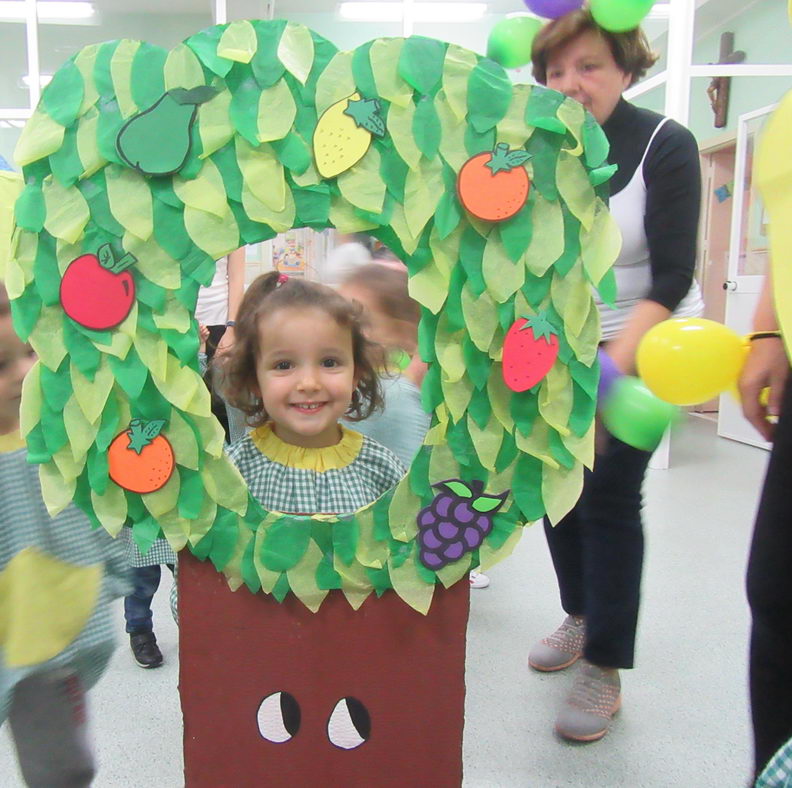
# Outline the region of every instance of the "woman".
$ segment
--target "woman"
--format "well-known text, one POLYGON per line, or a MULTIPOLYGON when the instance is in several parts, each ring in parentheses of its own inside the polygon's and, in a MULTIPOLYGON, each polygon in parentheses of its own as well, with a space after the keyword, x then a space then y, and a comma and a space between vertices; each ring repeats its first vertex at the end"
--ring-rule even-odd
MULTIPOLYGON (((579 10, 551 22, 538 33, 533 46, 533 72, 537 81, 582 103, 603 128, 611 146, 609 162, 619 167, 611 182, 610 209, 621 230, 624 244, 614 269, 619 290, 615 310, 599 303, 605 349, 621 372, 634 373, 636 348, 645 332, 669 316, 696 316, 703 310, 699 292, 693 280, 701 187, 697 145, 691 133, 679 124, 650 111, 634 107, 622 98, 622 92, 636 82, 656 60, 641 29, 616 34, 601 30, 587 10, 579 10)), ((528 663, 539 671, 557 671, 581 660, 578 675, 556 721, 556 732, 574 741, 594 741, 604 736, 621 702, 619 669, 632 668, 643 556, 641 486, 650 455, 607 435, 600 441, 594 472, 587 472, 582 495, 574 510, 554 528, 546 521, 545 529, 567 617, 557 631, 533 647, 528 663)))

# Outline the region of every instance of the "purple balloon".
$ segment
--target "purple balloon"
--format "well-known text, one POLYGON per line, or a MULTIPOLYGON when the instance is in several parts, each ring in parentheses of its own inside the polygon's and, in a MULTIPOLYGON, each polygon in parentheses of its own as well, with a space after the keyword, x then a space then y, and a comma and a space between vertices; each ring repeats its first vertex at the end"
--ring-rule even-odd
POLYGON ((600 348, 598 351, 598 358, 600 365, 600 377, 598 387, 598 398, 601 403, 608 395, 614 383, 623 375, 617 368, 615 364, 608 354, 600 348))
POLYGON ((555 19, 573 11, 580 9, 583 4, 583 0, 524 0, 526 6, 536 15, 546 18, 555 19))

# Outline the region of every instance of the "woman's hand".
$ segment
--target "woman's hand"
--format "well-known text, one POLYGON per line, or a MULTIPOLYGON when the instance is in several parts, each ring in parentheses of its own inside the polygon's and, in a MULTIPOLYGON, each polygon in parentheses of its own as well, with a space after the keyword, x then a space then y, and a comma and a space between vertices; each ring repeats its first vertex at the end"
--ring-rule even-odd
POLYGON ((235 339, 234 326, 227 326, 225 331, 218 343, 215 353, 218 357, 228 352, 229 352, 234 343, 235 339))
POLYGON ((780 415, 784 385, 790 369, 782 338, 764 338, 753 341, 738 383, 743 413, 748 420, 766 440, 772 441, 775 425, 771 419, 780 415), (766 405, 759 399, 764 388, 769 388, 769 395, 766 405))

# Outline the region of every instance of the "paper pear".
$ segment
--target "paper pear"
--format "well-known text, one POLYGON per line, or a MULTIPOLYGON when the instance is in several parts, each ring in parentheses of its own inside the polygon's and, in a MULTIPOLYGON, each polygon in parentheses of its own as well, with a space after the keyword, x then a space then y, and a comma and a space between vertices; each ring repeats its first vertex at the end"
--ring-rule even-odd
POLYGON ((183 167, 189 155, 191 144, 191 129, 197 113, 197 105, 209 100, 214 96, 216 91, 207 85, 190 89, 178 88, 167 91, 148 109, 135 115, 126 122, 119 132, 116 142, 118 152, 124 162, 142 174, 156 176, 173 174, 183 167))

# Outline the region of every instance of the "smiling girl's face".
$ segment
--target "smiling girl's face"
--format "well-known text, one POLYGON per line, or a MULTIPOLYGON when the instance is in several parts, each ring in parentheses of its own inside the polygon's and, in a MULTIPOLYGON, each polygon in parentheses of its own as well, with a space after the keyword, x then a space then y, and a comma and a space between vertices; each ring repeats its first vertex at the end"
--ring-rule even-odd
POLYGON ((0 315, 0 433, 4 434, 15 430, 18 426, 22 381, 34 362, 34 356, 32 350, 18 338, 14 331, 10 314, 0 315))
POLYGON ((259 322, 259 353, 256 365, 256 377, 263 408, 274 423, 273 428, 276 435, 285 442, 307 448, 320 448, 337 444, 342 436, 337 422, 349 409, 353 392, 357 384, 351 329, 342 327, 323 309, 315 307, 283 307, 263 316, 259 322))
POLYGON ((583 104, 601 125, 611 116, 624 90, 631 84, 632 77, 618 66, 606 40, 595 31, 589 30, 550 52, 546 67, 547 87, 554 89, 583 104))

